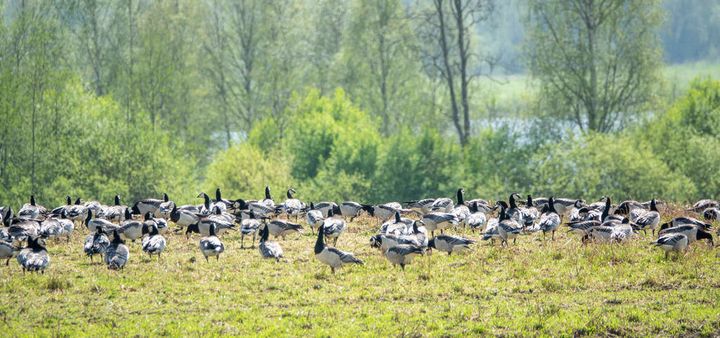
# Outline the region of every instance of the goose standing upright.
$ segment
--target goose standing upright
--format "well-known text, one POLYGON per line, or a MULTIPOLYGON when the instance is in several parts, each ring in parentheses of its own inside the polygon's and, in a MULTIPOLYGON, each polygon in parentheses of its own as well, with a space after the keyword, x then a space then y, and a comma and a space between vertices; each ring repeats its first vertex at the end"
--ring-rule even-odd
POLYGON ((149 235, 143 238, 142 245, 142 250, 147 253, 151 258, 153 254, 157 254, 158 260, 161 258, 161 254, 164 250, 166 246, 166 240, 159 232, 156 224, 154 223, 149 224, 150 230, 149 235))
POLYGON ((394 265, 399 265, 404 271, 404 267, 408 264, 410 264, 415 256, 424 254, 424 249, 420 247, 413 245, 404 244, 401 244, 390 247, 384 253, 384 255, 388 261, 389 261, 394 265))
POLYGON ((675 251, 679 257, 680 251, 686 251, 688 247, 689 242, 688 238, 685 234, 679 233, 673 233, 662 236, 655 241, 649 244, 662 248, 665 252, 665 259, 668 259, 670 251, 675 251))
POLYGON ((123 270, 130 256, 129 254, 129 250, 122 239, 119 233, 115 230, 113 234, 113 239, 106 249, 104 258, 107 265, 109 269, 114 270, 123 270))
POLYGON ((275 259, 278 263, 280 260, 280 258, 283 258, 283 251, 279 243, 272 241, 268 241, 269 237, 269 230, 266 224, 260 231, 261 235, 259 246, 259 250, 262 257, 266 259, 275 259))
POLYGON ((551 232, 551 240, 555 241, 554 240, 554 235, 561 222, 560 217, 555 208, 554 198, 550 196, 548 204, 544 206, 542 215, 540 216, 539 225, 543 233, 543 242, 547 232, 551 232))
POLYGON ((645 211, 638 215, 635 219, 635 223, 642 230, 646 233, 646 229, 651 229, 653 236, 661 218, 659 212, 657 208, 656 200, 652 198, 650 206, 650 210, 645 211))
POLYGON ((93 256, 99 254, 102 260, 107 248, 110 244, 110 241, 104 232, 102 227, 98 227, 95 233, 87 236, 85 240, 83 250, 90 259, 92 263, 93 260, 93 256))
POLYGON ((362 205, 356 202, 350 201, 343 201, 339 206, 340 214, 343 218, 350 217, 349 222, 353 222, 355 218, 359 216, 362 211, 362 205))
POLYGON ((259 201, 259 203, 266 206, 266 207, 274 209, 276 205, 271 196, 270 190, 269 186, 266 186, 265 189, 265 199, 259 201))
POLYGON ((308 225, 311 229, 311 230, 314 235, 315 228, 319 227, 324 221, 324 215, 321 210, 316 209, 314 203, 310 202, 310 210, 307 211, 306 216, 307 221, 308 225))
POLYGON ((19 210, 18 215, 19 218, 35 220, 40 220, 38 221, 44 220, 48 212, 48 210, 43 206, 36 203, 35 196, 31 194, 29 203, 24 204, 22 208, 19 210))
POLYGON ((294 216, 297 223, 298 216, 306 207, 304 203, 298 199, 294 198, 293 194, 297 192, 291 188, 287 190, 287 198, 282 204, 282 208, 288 217, 294 216))
POLYGON ((216 225, 212 224, 209 230, 210 236, 204 237, 200 240, 199 245, 201 251, 206 259, 206 262, 209 262, 208 256, 215 256, 218 261, 220 254, 224 252, 224 245, 216 235, 215 231, 216 229, 216 225))
POLYGON ((351 253, 342 251, 332 247, 327 246, 324 241, 324 234, 325 232, 324 225, 321 225, 318 230, 318 236, 314 248, 315 257, 321 262, 331 267, 331 270, 334 275, 335 270, 346 264, 356 264, 363 265, 363 262, 351 253))
POLYGON ((260 220, 256 219, 254 213, 250 210, 249 218, 241 220, 241 229, 240 227, 241 235, 241 249, 244 248, 244 237, 249 235, 253 236, 251 248, 254 248, 254 243, 256 235, 259 230, 261 226, 260 220))
POLYGON ((509 245, 507 242, 511 237, 513 240, 513 244, 515 244, 517 237, 522 231, 522 227, 514 220, 509 218, 506 212, 507 204, 503 201, 499 202, 501 207, 500 214, 498 220, 498 234, 502 241, 501 244, 505 246, 509 245))

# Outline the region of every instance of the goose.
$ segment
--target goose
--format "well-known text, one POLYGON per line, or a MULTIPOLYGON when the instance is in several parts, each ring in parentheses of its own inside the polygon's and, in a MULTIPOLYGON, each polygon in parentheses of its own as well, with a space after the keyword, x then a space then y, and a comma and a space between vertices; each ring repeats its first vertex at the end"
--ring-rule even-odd
POLYGON ((423 243, 420 242, 417 237, 413 236, 406 235, 384 234, 378 234, 370 237, 370 243, 371 247, 375 248, 379 248, 383 254, 387 249, 399 245, 410 245, 418 247, 423 247, 423 243))
POLYGON ((175 206, 174 205, 170 213, 170 220, 174 223, 182 228, 184 228, 192 224, 195 224, 199 222, 199 218, 197 215, 199 212, 199 210, 192 210, 180 209, 175 206))
POLYGON ((503 201, 500 202, 500 215, 499 215, 497 228, 499 237, 501 240, 501 245, 508 246, 507 240, 512 238, 515 245, 517 237, 522 231, 522 227, 514 220, 509 217, 506 212, 507 204, 503 201))
POLYGON ((273 209, 275 208, 275 204, 271 196, 270 190, 269 186, 266 186, 265 189, 265 199, 259 201, 259 203, 273 209))
POLYGON ((399 212, 396 212, 394 219, 384 222, 381 226, 379 233, 383 234, 406 235, 412 233, 410 228, 414 223, 415 221, 411 219, 402 217, 399 212))
POLYGON ((334 275, 335 270, 346 264, 355 264, 364 265, 363 261, 357 258, 351 253, 342 251, 326 245, 324 239, 325 230, 324 225, 321 225, 318 230, 318 234, 314 249, 315 257, 321 262, 329 266, 334 275))
POLYGON ((18 254, 19 250, 18 248, 11 243, 4 241, 0 240, 0 259, 6 259, 6 266, 10 265, 9 264, 10 259, 14 257, 18 254))
POLYGON ((61 236, 65 236, 68 243, 70 241, 70 237, 74 229, 74 224, 70 220, 66 218, 66 212, 63 208, 59 216, 53 215, 49 216, 46 220, 41 223, 39 233, 44 238, 58 238, 61 236))
POLYGON ((476 201, 471 204, 470 210, 473 212, 468 217, 466 221, 467 224, 473 232, 477 229, 482 231, 487 221, 485 213, 480 210, 476 201))
POLYGON ((399 213, 396 213, 395 221, 391 225, 389 221, 384 225, 379 234, 372 237, 370 241, 372 247, 380 248, 383 253, 389 247, 399 244, 410 244, 421 247, 427 247, 428 243, 427 232, 422 221, 418 220, 416 221, 404 218, 401 218, 399 213))
POLYGON ((433 212, 444 212, 448 213, 452 211, 454 204, 453 200, 449 198, 439 198, 434 200, 430 207, 430 211, 433 212))
POLYGON ((280 258, 283 258, 283 251, 278 242, 268 241, 269 235, 269 230, 268 226, 264 226, 260 231, 261 236, 259 244, 259 250, 263 258, 268 259, 275 259, 278 263, 280 260, 280 258))
POLYGON ((520 198, 519 194, 515 193, 512 193, 509 197, 509 198, 508 202, 509 206, 505 208, 505 215, 509 218, 507 219, 512 219, 516 221, 521 221, 520 216, 520 209, 517 204, 516 197, 520 198))
POLYGON ((124 211, 129 208, 126 206, 121 204, 120 196, 115 194, 114 201, 114 205, 110 206, 106 206, 102 208, 103 210, 102 212, 103 218, 112 222, 117 222, 119 223, 126 218, 124 218, 124 211))
POLYGON ((104 208, 102 204, 100 202, 96 201, 88 201, 83 204, 84 208, 89 212, 91 211, 96 216, 94 217, 103 218, 103 214, 104 208))
POLYGON ((198 225, 199 232, 204 236, 209 236, 209 229, 211 224, 216 224, 216 231, 218 235, 222 234, 227 230, 235 228, 234 220, 232 215, 226 214, 221 213, 220 209, 216 207, 213 214, 201 216, 196 224, 198 225))
POLYGON ((498 229, 499 219, 497 218, 490 218, 487 223, 485 230, 483 234, 482 240, 486 241, 490 239, 493 244, 495 238, 499 238, 499 233, 498 229))
POLYGON ((388 248, 384 253, 384 255, 388 261, 389 261, 394 265, 398 265, 404 270, 405 266, 411 263, 415 256, 424 254, 424 249, 413 245, 401 244, 388 248))
POLYGON ((36 204, 35 196, 31 194, 29 203, 24 204, 22 208, 18 212, 18 217, 20 218, 38 220, 44 220, 48 212, 46 208, 43 206, 36 204))
POLYGON ((323 202, 319 202, 314 204, 314 209, 318 210, 323 214, 321 215, 326 215, 331 208, 334 211, 339 210, 339 206, 334 202, 324 201, 323 202))
POLYGON ((212 224, 209 229, 209 236, 201 238, 199 243, 199 247, 201 251, 206 259, 206 262, 209 262, 209 256, 215 256, 218 261, 220 254, 224 252, 224 246, 220 239, 216 235, 216 225, 212 224))
POLYGON ((6 226, 10 226, 11 221, 14 217, 13 209, 10 207, 0 207, 0 216, 2 216, 2 225, 6 226))
MULTIPOLYGON (((568 213, 573 207, 578 209, 584 207, 585 205, 584 201, 579 199, 561 198, 554 198, 555 205, 555 209, 558 215, 562 216, 568 213)), ((550 202, 548 198, 534 198, 533 201, 535 207, 541 209, 550 202)))
POLYGON ((711 208, 709 208, 703 211, 703 218, 708 221, 715 221, 719 219, 720 219, 720 209, 715 207, 711 208))
POLYGON ((123 270, 130 257, 128 249, 118 232, 115 230, 113 235, 113 239, 107 247, 105 253, 104 259, 109 269, 114 270, 123 270))
POLYGON ((523 226, 528 227, 532 226, 538 218, 540 214, 538 210, 533 203, 532 196, 528 194, 527 199, 525 207, 521 207, 519 215, 520 222, 523 226))
POLYGON ((86 217, 87 213, 87 209, 82 202, 80 198, 77 198, 74 204, 67 209, 67 217, 75 223, 79 223, 84 221, 86 217))
POLYGON ((168 229, 168 224, 166 219, 164 218, 156 218, 153 214, 152 219, 155 223, 160 233, 167 233, 168 229))
POLYGON ((697 219, 690 217, 675 217, 670 221, 661 225, 660 230, 666 229, 666 228, 678 226, 683 225, 692 225, 700 227, 706 230, 708 230, 712 228, 711 224, 703 222, 697 219))
POLYGON ((132 213, 138 215, 144 215, 149 212, 155 214, 158 210, 161 204, 165 202, 170 202, 168 195, 165 193, 163 193, 163 200, 155 199, 150 198, 142 200, 135 203, 132 208, 132 213))
POLYGON ((670 251, 676 251, 679 257, 680 251, 686 251, 689 243, 688 237, 684 234, 680 233, 672 233, 670 234, 664 235, 659 238, 655 241, 649 244, 659 247, 665 251, 665 259, 668 259, 670 251))
POLYGON ((281 205, 281 207, 288 217, 295 216, 296 222, 299 214, 306 208, 305 204, 298 199, 294 198, 293 194, 297 192, 293 188, 288 189, 286 194, 287 198, 281 205))
POLYGON ((222 194, 220 188, 217 188, 215 192, 215 202, 216 204, 221 203, 225 205, 225 209, 229 211, 239 211, 234 209, 238 208, 237 207, 236 201, 229 200, 222 198, 222 194))
POLYGON ((159 259, 166 246, 166 240, 159 232, 156 224, 153 222, 149 224, 146 223, 150 230, 148 236, 143 238, 142 243, 142 250, 147 253, 151 258, 153 254, 157 254, 159 259))
POLYGON ((405 211, 398 202, 391 202, 374 206, 368 205, 362 205, 363 209, 370 214, 370 216, 378 218, 380 222, 384 222, 392 218, 396 212, 401 212, 405 211))
POLYGON ((34 272, 41 272, 43 275, 45 270, 49 265, 51 261, 44 243, 37 237, 30 237, 28 240, 28 246, 20 251, 17 255, 16 259, 21 266, 24 273, 25 271, 34 272))
POLYGON ((313 234, 316 227, 319 227, 324 221, 324 215, 321 210, 316 209, 315 205, 311 202, 310 206, 310 210, 307 211, 306 216, 307 223, 311 230, 313 234))
POLYGON ((614 227, 601 225, 593 227, 588 230, 588 238, 597 242, 610 242, 612 239, 612 235, 614 232, 614 227))
POLYGON ((610 241, 620 243, 624 242, 628 240, 636 233, 638 228, 637 225, 630 224, 630 220, 627 218, 625 218, 622 223, 613 227, 613 231, 611 234, 610 241))
POLYGON ((210 198, 206 193, 202 192, 196 197, 203 198, 204 202, 199 208, 201 214, 209 214, 213 213, 215 209, 219 209, 221 213, 227 211, 227 207, 225 203, 221 202, 213 203, 210 198))
POLYGON ((90 232, 95 232, 98 227, 103 227, 104 232, 110 232, 115 230, 119 228, 119 226, 107 220, 100 218, 93 218, 93 211, 89 209, 87 211, 87 216, 85 220, 85 224, 90 232))
POLYGON ((720 207, 720 202, 718 201, 713 200, 709 199, 702 199, 694 204, 692 207, 687 209, 687 211, 699 212, 703 212, 705 209, 712 208, 716 208, 720 207))
POLYGON ((53 215, 58 216, 64 211, 68 211, 72 206, 72 200, 71 198, 68 194, 66 197, 66 204, 53 209, 50 211, 50 215, 53 215))
POLYGON ((477 204, 477 211, 482 212, 486 214, 494 211, 498 208, 494 205, 490 205, 489 202, 483 199, 471 199, 473 200, 465 201, 466 205, 471 206, 475 204, 477 204))
POLYGON ((356 202, 352 201, 343 201, 339 206, 340 214, 343 218, 350 217, 349 222, 353 222, 355 218, 357 218, 363 210, 362 205, 356 202))
POLYGON ((425 198, 427 199, 423 199, 414 201, 409 201, 404 203, 406 207, 417 211, 422 214, 424 214, 428 213, 432 211, 432 207, 436 199, 432 198, 425 198))
POLYGON ((151 215, 149 212, 144 215, 144 222, 133 220, 132 216, 130 212, 129 208, 125 208, 124 215, 125 220, 121 224, 117 231, 124 239, 133 241, 134 242, 138 239, 142 237, 143 233, 142 231, 144 223, 151 221, 151 215))
POLYGON ((641 203, 637 201, 633 200, 628 200, 621 202, 616 208, 616 210, 619 210, 621 215, 630 215, 633 211, 638 210, 645 210, 645 209, 641 203))
POLYGON ((250 214, 250 218, 244 219, 241 222, 241 229, 240 227, 241 235, 241 248, 244 248, 244 237, 248 235, 253 235, 251 248, 254 248, 254 243, 256 235, 260 228, 261 224, 260 220, 256 219, 251 210, 250 214))
POLYGON ((268 218, 275 216, 276 212, 275 207, 270 207, 266 205, 259 202, 253 202, 245 201, 241 199, 237 200, 239 210, 248 210, 254 212, 257 218, 263 219, 268 218))
POLYGON ((651 229, 653 236, 658 225, 660 221, 660 215, 658 211, 655 199, 652 199, 650 206, 650 210, 643 212, 635 217, 634 223, 642 230, 646 233, 646 229, 651 229))
POLYGON ((444 230, 452 226, 456 226, 458 224, 458 220, 457 216, 449 213, 432 212, 423 216, 421 220, 425 225, 426 227, 431 233, 434 237, 434 230, 440 230, 442 234, 444 230))
POLYGON ((554 235, 561 222, 561 220, 555 208, 554 198, 550 196, 548 204, 544 206, 542 215, 540 216, 539 225, 540 229, 543 233, 543 242, 547 232, 551 232, 551 240, 555 241, 554 240, 554 235))
POLYGON ((40 232, 40 223, 36 220, 17 218, 15 218, 9 221, 10 225, 6 229, 9 236, 17 241, 22 242, 26 240, 31 237, 37 237, 40 232))
POLYGON ((282 237, 284 241, 288 233, 295 232, 301 232, 302 228, 301 224, 292 223, 287 221, 281 220, 273 220, 266 225, 267 228, 269 228, 269 231, 275 238, 282 237))
POLYGON ((465 203, 463 193, 464 195, 464 189, 460 188, 457 192, 457 203, 451 209, 450 213, 456 216, 459 224, 466 225, 466 219, 471 215, 470 209, 465 203))
POLYGON ((697 241, 704 239, 708 239, 711 246, 714 245, 714 242, 711 234, 705 230, 700 227, 693 225, 682 225, 664 229, 659 232, 659 236, 664 236, 670 234, 680 233, 685 235, 688 239, 688 244, 697 241))
POLYGON ((87 236, 85 240, 83 249, 86 255, 90 258, 92 263, 93 256, 99 254, 102 258, 105 253, 107 248, 110 244, 110 241, 101 227, 99 227, 95 233, 87 236))
POLYGON ((333 218, 334 214, 332 209, 329 209, 327 218, 323 222, 322 226, 325 232, 324 236, 329 239, 334 239, 333 245, 336 246, 340 235, 346 230, 346 223, 343 219, 333 218))
POLYGON ((569 222, 578 222, 588 220, 588 216, 589 210, 585 207, 581 207, 583 208, 574 208, 571 210, 569 218, 570 218, 569 222))
POLYGON ((447 252, 449 256, 454 252, 460 253, 465 251, 470 250, 470 245, 476 242, 474 240, 468 239, 462 237, 447 235, 440 235, 431 239, 428 244, 428 248, 434 248, 440 251, 447 252))

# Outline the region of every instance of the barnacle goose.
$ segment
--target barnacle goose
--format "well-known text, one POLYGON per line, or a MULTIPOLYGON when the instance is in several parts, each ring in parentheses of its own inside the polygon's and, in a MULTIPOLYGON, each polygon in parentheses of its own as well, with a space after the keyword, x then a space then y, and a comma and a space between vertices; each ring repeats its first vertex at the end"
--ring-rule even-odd
POLYGON ((715 207, 711 208, 709 208, 703 211, 703 218, 706 220, 711 221, 715 221, 719 219, 720 219, 720 209, 715 207))
POLYGON ((240 232, 241 230, 241 248, 244 248, 244 236, 252 235, 252 239, 251 248, 254 248, 255 237, 259 230, 261 226, 260 220, 256 219, 254 214, 251 210, 250 213, 249 218, 243 219, 242 218, 240 232))
POLYGON ((406 207, 416 211, 422 214, 424 214, 428 213, 432 211, 432 206, 436 199, 432 198, 427 198, 425 199, 405 202, 406 207))
POLYGON ((461 187, 457 192, 457 203, 451 209, 450 213, 456 216, 459 224, 466 225, 466 219, 470 216, 471 212, 469 207, 465 203, 463 193, 464 195, 464 191, 461 187))
POLYGON ((311 229, 313 234, 316 227, 319 227, 324 221, 324 215, 321 210, 316 209, 315 205, 311 202, 310 206, 310 210, 308 210, 306 214, 306 218, 308 225, 311 229))
POLYGON ((501 208, 497 227, 499 238, 502 240, 501 245, 508 246, 507 239, 513 239, 513 244, 515 244, 517 237, 522 231, 522 227, 514 220, 509 218, 506 212, 507 208, 507 204, 503 201, 500 201, 500 208, 501 208))
POLYGON ((299 214, 303 211, 306 207, 305 203, 304 203, 298 199, 294 198, 293 194, 297 192, 291 188, 287 190, 287 198, 280 206, 283 211, 288 217, 295 216, 296 222, 299 214))
POLYGON ((10 224, 6 229, 9 236, 20 242, 22 242, 31 237, 37 237, 40 233, 40 224, 38 221, 34 220, 18 218, 14 218, 9 221, 10 224))
POLYGON ((0 239, 0 259, 6 259, 6 264, 4 265, 8 266, 9 264, 10 259, 18 254, 19 250, 16 246, 9 242, 4 241, 0 239))
POLYGON ((144 222, 134 220, 128 208, 126 208, 124 212, 124 216, 125 220, 121 224, 119 228, 117 229, 119 234, 124 238, 129 240, 134 241, 142 237, 143 234, 142 231, 144 223, 151 220, 151 216, 149 212, 144 215, 144 222))
POLYGON ((44 274, 45 269, 50 265, 50 259, 45 245, 39 237, 28 237, 28 246, 20 251, 17 255, 16 259, 21 266, 24 273, 25 271, 34 272, 40 272, 44 274))
POLYGON ((182 228, 184 228, 192 224, 196 224, 200 220, 196 213, 199 213, 199 210, 190 210, 180 209, 174 206, 170 213, 170 220, 182 228))
POLYGON ((113 234, 113 239, 107 247, 105 253, 104 259, 109 269, 114 270, 122 270, 126 264, 130 257, 128 248, 125 244, 116 229, 113 234))
POLYGON ((428 248, 434 248, 440 251, 447 252, 449 256, 454 252, 460 253, 465 251, 470 250, 470 245, 476 242, 474 240, 468 239, 462 237, 447 235, 440 235, 431 239, 428 244, 428 248))
POLYGON ((339 206, 340 215, 344 218, 350 217, 349 222, 353 222, 356 217, 358 217, 363 210, 362 205, 356 202, 350 201, 343 201, 339 206))
POLYGON ((555 208, 554 198, 550 196, 548 204, 543 207, 543 212, 540 217, 539 224, 540 229, 543 233, 543 240, 545 240, 546 232, 551 232, 551 240, 554 240, 554 235, 561 222, 561 220, 555 208))
POLYGON ((43 206, 36 204, 35 196, 31 194, 30 198, 30 202, 23 205, 23 206, 18 212, 18 217, 20 218, 36 220, 44 220, 48 212, 48 210, 43 206))
POLYGON ((424 254, 424 249, 420 247, 412 245, 404 244, 398 244, 387 249, 384 253, 384 255, 388 261, 389 261, 394 265, 399 265, 403 271, 407 264, 410 264, 415 256, 424 254))
POLYGON ((110 206, 106 206, 102 208, 103 210, 102 212, 103 218, 112 222, 120 222, 125 219, 124 213, 127 208, 127 206, 121 204, 120 196, 115 194, 114 201, 114 205, 110 206))
POLYGON ((687 209, 687 211, 699 212, 703 212, 705 209, 712 208, 716 208, 720 207, 720 202, 715 200, 707 199, 702 199, 694 204, 691 208, 687 209))
POLYGON ((283 220, 277 219, 273 220, 265 226, 269 228, 269 232, 275 237, 282 237, 284 241, 288 233, 295 232, 301 232, 302 228, 301 224, 293 223, 283 220))
POLYGON ((679 257, 680 251, 686 251, 688 247, 689 241, 688 237, 684 234, 680 233, 672 233, 670 234, 664 235, 659 238, 655 241, 649 244, 659 247, 665 251, 665 259, 668 259, 670 251, 676 251, 679 257))
POLYGON ((149 232, 148 236, 144 237, 142 241, 142 250, 147 253, 151 258, 153 254, 158 254, 158 259, 160 259, 162 253, 166 247, 166 239, 158 232, 157 224, 153 221, 146 223, 146 226, 149 227, 149 232))
POLYGON ((80 198, 77 198, 74 204, 68 208, 67 213, 69 219, 71 219, 74 223, 76 222, 80 223, 84 221, 87 215, 87 209, 82 202, 80 198))
POLYGON ((684 217, 676 217, 668 222, 661 225, 660 230, 683 225, 692 225, 700 227, 706 230, 711 229, 711 224, 703 222, 697 219, 690 217, 684 217))
POLYGON ((345 231, 347 226, 345 221, 343 219, 332 217, 334 216, 333 209, 329 209, 327 218, 324 221, 322 225, 325 233, 324 236, 329 239, 334 239, 333 245, 336 246, 340 235, 345 231))
POLYGON ((481 232, 483 230, 487 220, 485 213, 480 210, 477 202, 473 202, 470 207, 470 211, 472 212, 468 217, 466 221, 467 224, 473 232, 478 228, 481 232))
MULTIPOLYGON (((653 236, 658 225, 660 221, 660 215, 658 211, 655 199, 652 199, 650 206, 650 210, 644 211, 634 218, 634 222, 645 234, 647 229, 651 229, 653 236)), ((644 210, 643 208, 639 210, 644 210)))
MULTIPOLYGON (((584 201, 579 199, 559 198, 554 198, 556 212, 561 216, 565 215, 569 211, 573 208, 579 209, 585 206, 584 201)), ((534 206, 541 209, 550 202, 548 198, 534 198, 533 200, 534 206)))
POLYGON ((265 189, 265 199, 259 201, 259 203, 273 209, 275 208, 275 204, 271 196, 270 190, 269 186, 266 186, 265 189))
POLYGON ((216 235, 216 224, 211 224, 209 231, 209 236, 201 238, 199 242, 199 247, 205 258, 209 262, 208 256, 215 256, 218 261, 220 254, 224 252, 224 246, 220 239, 216 235))
POLYGON ((688 240, 688 244, 697 241, 704 239, 708 239, 711 246, 714 245, 714 242, 711 234, 701 227, 695 225, 685 224, 687 225, 682 225, 668 228, 664 229, 659 232, 659 236, 664 236, 670 234, 677 233, 681 233, 687 236, 688 240))
POLYGON ((92 262, 94 255, 100 255, 102 260, 107 248, 110 244, 110 241, 103 230, 102 227, 98 227, 95 233, 87 236, 85 240, 83 250, 92 262))
POLYGON ((325 232, 324 225, 321 225, 318 230, 318 234, 314 249, 315 257, 321 262, 329 266, 334 275, 335 270, 346 264, 356 264, 363 265, 363 262, 351 253, 342 251, 326 245, 324 241, 324 236, 325 232))
POLYGON ((71 198, 68 194, 66 197, 66 204, 53 209, 50 211, 50 215, 60 216, 63 211, 68 211, 71 206, 72 208, 72 200, 71 198))
POLYGON ((427 229, 434 237, 434 231, 439 229, 442 234, 445 229, 449 228, 458 224, 458 220, 457 216, 449 213, 437 212, 432 212, 427 214, 423 215, 422 221, 427 229))
POLYGON ((144 215, 148 212, 155 214, 159 209, 161 204, 165 202, 170 202, 168 195, 165 193, 163 193, 163 200, 155 199, 145 199, 137 202, 133 205, 132 209, 132 213, 138 215, 144 215))
POLYGON ((519 217, 519 222, 525 227, 529 227, 533 225, 538 218, 540 214, 538 210, 533 204, 532 195, 527 195, 527 201, 525 206, 520 208, 519 217))
POLYGON ((283 259, 283 251, 280 245, 276 242, 268 241, 269 235, 269 229, 266 225, 260 230, 261 236, 259 246, 259 250, 263 258, 270 259, 275 259, 278 263, 281 257, 283 259))
POLYGON ((93 211, 89 209, 87 211, 87 216, 85 220, 85 224, 90 232, 95 232, 97 227, 103 227, 105 232, 110 232, 115 230, 119 228, 119 226, 107 220, 100 218, 93 218, 93 211))

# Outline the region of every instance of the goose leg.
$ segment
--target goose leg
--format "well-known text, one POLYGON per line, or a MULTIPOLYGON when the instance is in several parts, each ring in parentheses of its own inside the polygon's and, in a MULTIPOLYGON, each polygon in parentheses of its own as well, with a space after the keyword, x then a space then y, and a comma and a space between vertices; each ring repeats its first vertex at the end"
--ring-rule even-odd
POLYGON ((241 249, 244 249, 244 234, 241 234, 241 249))
POLYGON ((553 240, 554 242, 554 238, 555 230, 553 230, 552 233, 551 240, 553 240))
POLYGON ((205 256, 206 260, 206 262, 210 263, 209 262, 209 260, 208 256, 205 256))
POLYGON ((332 274, 335 274, 335 268, 333 267, 331 267, 332 274))
POLYGON ((219 261, 219 256, 221 254, 216 255, 216 261, 219 261))

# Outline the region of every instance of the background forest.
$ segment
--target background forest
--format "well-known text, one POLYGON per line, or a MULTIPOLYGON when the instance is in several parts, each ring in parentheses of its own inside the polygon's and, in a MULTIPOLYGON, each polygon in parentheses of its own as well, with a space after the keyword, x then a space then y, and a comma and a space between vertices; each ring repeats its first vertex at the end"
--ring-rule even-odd
POLYGON ((678 201, 715 197, 720 189, 720 51, 720 2, 709 0, 425 0, 192 1, 186 0, 63 0, 53 1, 7 0, 0 7, 0 199, 5 204, 20 204, 33 192, 44 205, 61 205, 66 194, 109 202, 117 192, 127 201, 167 193, 177 202, 190 202, 199 191, 221 187, 227 197, 260 198, 267 183, 278 196, 292 185, 303 200, 354 200, 375 202, 451 195, 459 187, 464 187, 468 197, 499 198, 515 192, 596 199, 603 195, 644 200, 655 197, 678 201))

